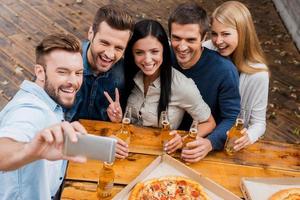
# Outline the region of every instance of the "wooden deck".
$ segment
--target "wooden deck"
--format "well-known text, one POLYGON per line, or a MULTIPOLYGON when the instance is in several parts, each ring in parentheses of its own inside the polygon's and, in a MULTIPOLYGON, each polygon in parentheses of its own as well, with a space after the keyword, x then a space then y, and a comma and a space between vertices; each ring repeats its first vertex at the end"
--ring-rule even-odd
MULTIPOLYGON (((34 48, 41 39, 47 34, 55 32, 65 32, 73 34, 81 40, 86 38, 88 29, 91 24, 94 14, 99 7, 108 3, 117 4, 126 9, 131 11, 136 18, 149 17, 159 20, 166 28, 166 20, 169 13, 181 0, 165 1, 139 0, 111 0, 48 0, 1 0, 0 7, 0 109, 1 110, 13 96, 16 92, 21 82, 25 79, 31 80, 33 78, 34 52, 34 48)), ((268 113, 269 118, 267 131, 264 138, 268 140, 300 144, 300 122, 299 115, 300 109, 299 96, 292 103, 299 107, 295 109, 290 107, 292 101, 289 97, 290 94, 281 94, 280 98, 274 95, 275 87, 288 87, 297 94, 299 94, 299 64, 296 63, 297 70, 290 73, 282 72, 277 65, 272 70, 270 98, 271 106, 268 113), (274 113, 274 106, 281 104, 285 106, 278 108, 274 113)), ((268 5, 271 13, 276 12, 271 0, 258 1, 248 5, 251 11, 256 12, 255 6, 268 5)), ((209 0, 203 1, 198 0, 210 11, 223 1, 217 0, 212 3, 209 0)), ((270 41, 262 41, 265 52, 270 52, 270 41)), ((272 19, 274 25, 283 27, 278 15, 276 19, 272 19)), ((300 59, 299 52, 295 51, 294 55, 299 62, 300 59)), ((260 22, 268 19, 256 19, 254 14, 255 21, 260 22)), ((286 40, 287 45, 292 45, 291 40, 286 40)), ((287 34, 284 28, 282 28, 284 32, 283 34, 287 34)), ((274 58, 267 57, 270 60, 274 58)), ((258 22, 257 26, 261 26, 258 22)))

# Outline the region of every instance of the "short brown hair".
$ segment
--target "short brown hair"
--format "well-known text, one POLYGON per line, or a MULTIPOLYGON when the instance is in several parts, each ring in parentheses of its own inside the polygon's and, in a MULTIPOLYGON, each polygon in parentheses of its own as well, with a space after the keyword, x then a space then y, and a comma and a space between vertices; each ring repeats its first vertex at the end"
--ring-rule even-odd
POLYGON ((202 38, 202 40, 209 29, 209 18, 206 11, 199 5, 196 3, 184 3, 179 5, 178 5, 171 15, 170 16, 168 22, 169 33, 171 34, 171 27, 172 23, 177 23, 182 25, 189 24, 198 24, 200 29, 200 33, 202 38))
POLYGON ((44 66, 44 56, 48 54, 52 51, 58 49, 64 50, 70 52, 74 52, 74 53, 78 52, 81 53, 81 44, 79 40, 74 36, 69 34, 62 34, 58 33, 56 34, 52 34, 45 37, 38 45, 35 50, 36 58, 36 63, 41 65, 44 66))
POLYGON ((133 32, 134 24, 132 16, 124 10, 114 5, 107 5, 98 9, 94 18, 93 24, 92 28, 94 33, 97 33, 100 23, 104 21, 111 27, 118 30, 128 30, 132 33, 133 32))

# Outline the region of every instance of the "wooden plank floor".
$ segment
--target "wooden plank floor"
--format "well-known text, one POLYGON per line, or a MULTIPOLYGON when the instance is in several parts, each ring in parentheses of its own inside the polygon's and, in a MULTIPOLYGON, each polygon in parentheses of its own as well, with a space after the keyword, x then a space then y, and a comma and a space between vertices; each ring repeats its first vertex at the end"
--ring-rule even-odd
MULTIPOLYGON (((182 1, 174 0, 159 1, 145 0, 141 1, 135 0, 81 0, 1 0, 0 7, 0 106, 0 110, 4 107, 17 91, 20 84, 24 79, 32 80, 34 76, 33 74, 34 56, 34 48, 39 41, 47 34, 57 32, 63 32, 73 34, 81 40, 86 38, 88 29, 91 24, 94 14, 99 7, 108 3, 117 4, 125 9, 129 10, 137 18, 154 18, 160 21, 166 28, 167 22, 167 17, 172 9, 182 1)), ((270 102, 276 104, 284 104, 283 108, 279 109, 274 114, 272 106, 268 112, 268 126, 264 139, 269 140, 300 144, 300 118, 295 116, 300 110, 299 97, 296 97, 296 105, 298 105, 298 111, 293 108, 289 109, 290 101, 286 94, 281 94, 280 98, 274 95, 274 87, 279 85, 281 87, 296 88, 296 94, 299 94, 299 69, 290 73, 283 72, 279 66, 273 66, 272 71, 270 94, 270 102)), ((258 11, 257 7, 269 5, 268 12, 272 13, 276 12, 271 0, 256 1, 253 4, 251 1, 243 0, 249 7, 254 14, 254 19, 258 24, 268 19, 261 19, 255 18, 258 11)), ((222 0, 209 1, 209 0, 198 1, 210 12, 213 8, 220 4, 222 0)), ((283 26, 278 14, 276 19, 272 19, 272 25, 283 27, 283 26)), ((271 41, 262 41, 265 52, 270 52, 269 45, 271 41)), ((299 52, 295 51, 296 62, 299 61, 299 52)), ((261 34, 270 33, 267 31, 262 31, 261 34)), ((287 34, 286 30, 283 28, 283 34, 287 34)), ((291 45, 290 39, 287 45, 291 45)), ((269 60, 274 59, 269 56, 269 60)))

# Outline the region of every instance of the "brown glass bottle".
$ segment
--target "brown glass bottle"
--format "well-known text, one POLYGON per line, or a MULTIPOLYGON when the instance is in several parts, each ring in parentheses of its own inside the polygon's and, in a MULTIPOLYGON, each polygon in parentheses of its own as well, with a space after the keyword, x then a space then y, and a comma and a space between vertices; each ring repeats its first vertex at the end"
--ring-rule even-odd
POLYGON ((113 167, 113 163, 108 163, 104 162, 103 164, 103 168, 100 170, 99 179, 97 187, 97 198, 100 199, 111 199, 112 194, 112 190, 114 182, 115 175, 113 167))
POLYGON ((128 118, 123 118, 122 122, 122 126, 120 130, 117 132, 116 137, 120 138, 121 139, 128 144, 130 144, 130 135, 131 137, 130 130, 130 119, 128 118))
POLYGON ((161 139, 163 147, 163 151, 165 154, 165 152, 164 148, 166 143, 174 137, 171 135, 170 134, 170 123, 168 118, 168 114, 167 111, 162 111, 161 114, 160 118, 161 128, 161 139))
POLYGON ((183 143, 183 149, 187 148, 186 144, 187 146, 187 143, 194 141, 195 139, 196 141, 197 133, 198 132, 196 128, 190 128, 188 135, 185 137, 184 136, 183 143))
POLYGON ((230 129, 228 135, 227 134, 227 139, 225 145, 225 150, 228 155, 233 155, 235 151, 234 150, 234 142, 238 139, 244 135, 241 132, 243 128, 244 124, 244 123, 243 119, 238 118, 236 121, 235 125, 230 129))
POLYGON ((122 120, 122 125, 121 129, 117 132, 116 137, 120 138, 121 139, 129 145, 130 143, 131 134, 130 130, 131 116, 131 107, 127 107, 126 111, 122 120))

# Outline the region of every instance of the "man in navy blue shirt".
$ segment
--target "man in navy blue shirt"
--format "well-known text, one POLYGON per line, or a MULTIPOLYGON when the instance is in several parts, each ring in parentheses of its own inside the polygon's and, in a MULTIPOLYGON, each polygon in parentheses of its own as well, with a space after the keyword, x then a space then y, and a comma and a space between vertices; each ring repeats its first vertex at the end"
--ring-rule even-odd
POLYGON ((82 86, 76 97, 76 101, 73 107, 66 112, 66 119, 72 121, 80 119, 90 119, 106 121, 120 121, 121 115, 119 111, 119 115, 110 114, 106 111, 111 103, 105 98, 104 91, 113 99, 118 97, 120 90, 121 102, 124 88, 125 87, 124 68, 122 56, 132 33, 133 27, 134 26, 132 18, 127 12, 113 5, 108 5, 99 8, 94 18, 93 24, 88 33, 88 40, 83 42, 83 51, 84 77, 82 86))
MULTIPOLYGON (((174 67, 176 68, 188 77, 193 79, 197 86, 205 102, 210 106, 212 114, 218 126, 209 134, 207 138, 197 138, 197 140, 188 144, 189 150, 183 150, 181 155, 184 160, 188 162, 196 162, 205 157, 210 151, 223 149, 226 138, 226 131, 229 130, 234 123, 240 109, 240 101, 238 75, 236 68, 230 60, 222 57, 218 53, 202 47, 202 43, 209 28, 209 21, 205 10, 195 3, 186 3, 178 6, 171 15, 168 22, 173 53, 174 67)), ((187 114, 184 118, 180 128, 188 130, 191 123, 191 118, 187 114)))

